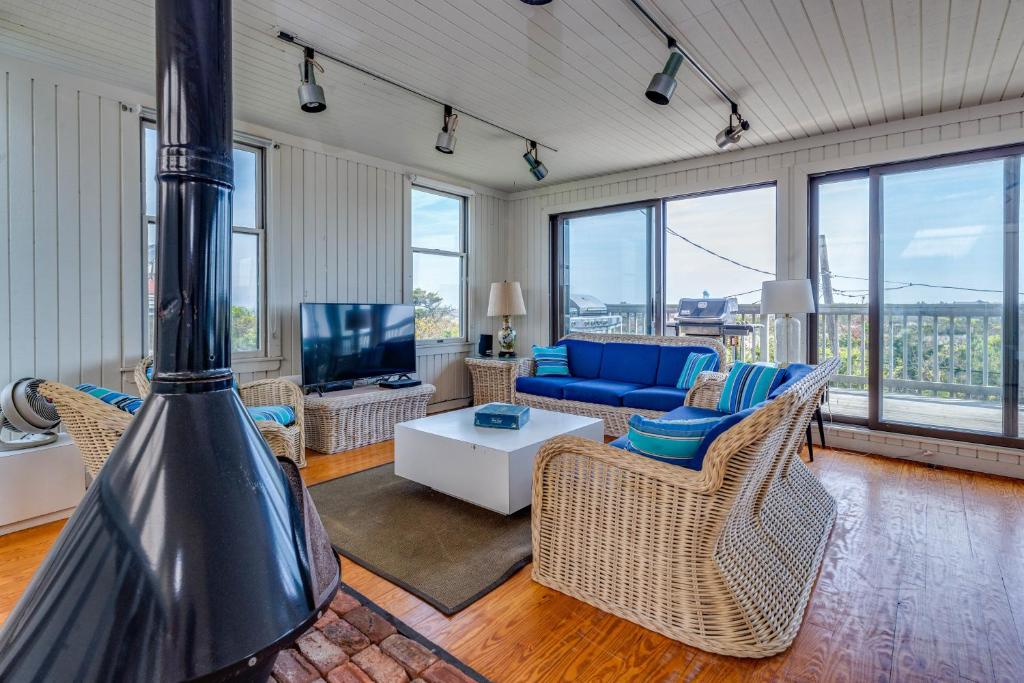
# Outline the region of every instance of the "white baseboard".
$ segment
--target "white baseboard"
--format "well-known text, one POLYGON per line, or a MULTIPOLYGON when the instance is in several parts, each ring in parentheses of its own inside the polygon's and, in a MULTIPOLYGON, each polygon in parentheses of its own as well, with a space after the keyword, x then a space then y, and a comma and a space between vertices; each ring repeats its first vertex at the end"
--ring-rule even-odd
MULTIPOLYGON (((935 465, 1016 478, 1024 480, 1024 450, 968 443, 949 440, 876 431, 860 426, 833 423, 826 425, 826 440, 828 446, 856 452, 872 454, 935 465)), ((816 443, 819 437, 815 427, 813 432, 816 443)))
POLYGON ((469 396, 465 398, 459 398, 428 404, 427 409, 427 414, 432 414, 462 408, 471 405, 472 400, 469 396))
POLYGON ((67 509, 46 514, 5 525, 0 526, 0 537, 12 533, 51 522, 70 517, 76 508, 72 507, 67 509))

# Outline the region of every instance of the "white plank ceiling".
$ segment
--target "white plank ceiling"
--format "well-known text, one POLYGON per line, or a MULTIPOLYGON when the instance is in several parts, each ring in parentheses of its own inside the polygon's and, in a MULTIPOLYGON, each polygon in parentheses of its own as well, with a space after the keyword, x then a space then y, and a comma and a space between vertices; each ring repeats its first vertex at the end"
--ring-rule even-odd
MULTIPOLYGON (((559 148, 559 153, 541 152, 550 172, 548 184, 715 153, 714 135, 724 124, 729 109, 685 66, 677 93, 667 108, 648 103, 643 93, 652 73, 660 69, 667 54, 663 43, 626 0, 557 0, 544 7, 530 7, 516 0, 235 0, 235 106, 238 119, 512 192, 536 186, 521 158, 523 142, 464 117, 455 156, 447 157, 432 150, 441 115, 439 107, 324 59, 328 111, 318 115, 301 114, 296 101, 298 50, 274 38, 278 27, 351 61, 559 148)), ((753 126, 742 146, 759 145, 1017 97, 1024 95, 1024 0, 646 0, 645 4, 734 95, 753 126)), ((154 92, 153 0, 0 0, 0 52, 148 93, 154 92)))

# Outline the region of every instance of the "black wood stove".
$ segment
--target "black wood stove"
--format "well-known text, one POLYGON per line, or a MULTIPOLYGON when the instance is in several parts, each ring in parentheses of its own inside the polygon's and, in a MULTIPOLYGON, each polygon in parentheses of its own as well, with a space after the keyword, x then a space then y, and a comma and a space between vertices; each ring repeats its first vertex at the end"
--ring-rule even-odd
POLYGON ((294 464, 274 458, 232 388, 229 330, 230 238, 232 180, 231 11, 230 0, 156 0, 156 31, 159 152, 159 214, 157 314, 153 391, 112 453, 0 633, 0 681, 152 681, 229 680, 266 682, 277 652, 307 630, 338 589, 339 565, 294 464))

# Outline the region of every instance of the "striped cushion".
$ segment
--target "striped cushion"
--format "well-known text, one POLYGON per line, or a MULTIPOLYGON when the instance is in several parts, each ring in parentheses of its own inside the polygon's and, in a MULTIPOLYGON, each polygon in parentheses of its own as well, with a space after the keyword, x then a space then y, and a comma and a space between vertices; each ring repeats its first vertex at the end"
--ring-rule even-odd
POLYGON ((783 371, 771 365, 737 362, 732 367, 728 376, 717 407, 720 411, 728 413, 736 413, 766 400, 770 392, 783 371))
POLYGON ((76 389, 92 396, 123 411, 133 415, 136 414, 143 404, 143 400, 137 397, 90 384, 79 384, 76 389))
POLYGON ((698 470, 701 468, 703 457, 697 457, 700 444, 706 435, 723 419, 719 416, 710 416, 686 419, 650 419, 637 415, 630 417, 626 445, 626 450, 657 460, 698 470))
POLYGON ((532 350, 536 364, 536 376, 569 376, 568 355, 568 350, 567 346, 542 347, 534 345, 532 350))
POLYGON ((688 390, 693 387, 696 382, 697 377, 701 372, 717 370, 718 362, 718 355, 714 353, 691 353, 687 358, 682 371, 676 385, 677 389, 688 390))
POLYGON ((296 420, 294 409, 291 406, 281 405, 275 406, 261 406, 247 407, 246 409, 251 418, 255 421, 271 421, 276 422, 286 427, 294 424, 296 420))

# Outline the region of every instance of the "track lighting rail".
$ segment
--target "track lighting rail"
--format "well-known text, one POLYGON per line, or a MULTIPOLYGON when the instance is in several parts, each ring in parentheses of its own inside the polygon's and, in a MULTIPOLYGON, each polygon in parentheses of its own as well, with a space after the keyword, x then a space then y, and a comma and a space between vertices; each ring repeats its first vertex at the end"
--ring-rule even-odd
POLYGON ((478 121, 529 143, 534 142, 538 146, 557 153, 558 149, 539 141, 532 137, 513 130, 459 107, 445 102, 425 92, 421 91, 379 74, 359 65, 320 49, 298 38, 292 34, 279 30, 276 37, 285 42, 298 46, 304 50, 313 50, 317 55, 347 67, 443 107, 449 107, 456 111, 464 117, 472 118, 478 121))
POLYGON ((662 26, 647 10, 638 0, 628 0, 665 39, 669 49, 678 52, 721 98, 727 102, 734 113, 738 113, 739 105, 709 73, 683 48, 679 44, 677 39, 665 30, 662 26))

